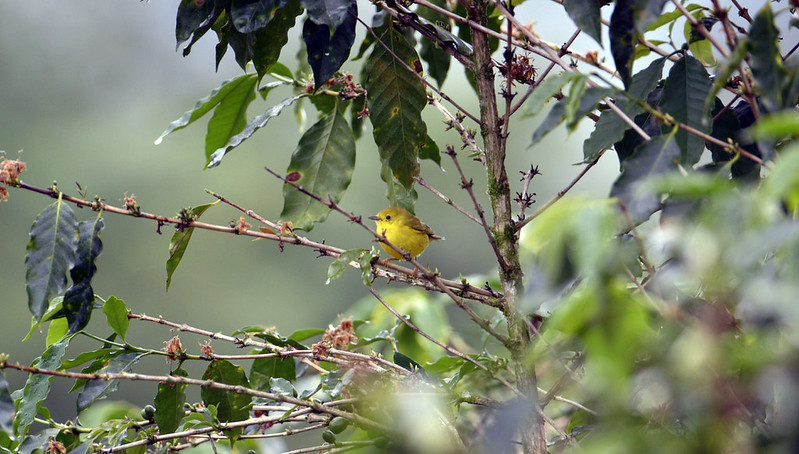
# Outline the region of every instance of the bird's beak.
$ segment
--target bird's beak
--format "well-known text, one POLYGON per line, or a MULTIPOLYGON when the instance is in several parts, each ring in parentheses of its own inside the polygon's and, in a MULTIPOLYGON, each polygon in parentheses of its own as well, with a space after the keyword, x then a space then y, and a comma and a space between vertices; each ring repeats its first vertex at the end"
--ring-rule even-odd
POLYGON ((378 216, 374 215, 376 216, 369 216, 368 219, 376 221, 378 221, 382 220, 382 218, 378 216))

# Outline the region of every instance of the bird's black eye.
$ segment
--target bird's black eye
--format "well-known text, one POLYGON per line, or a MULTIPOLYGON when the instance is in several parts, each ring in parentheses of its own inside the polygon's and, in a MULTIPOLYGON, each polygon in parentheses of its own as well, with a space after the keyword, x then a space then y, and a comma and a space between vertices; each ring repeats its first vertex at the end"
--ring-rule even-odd
POLYGON ((390 220, 391 218, 390 214, 389 216, 388 214, 385 218, 386 220, 390 220))

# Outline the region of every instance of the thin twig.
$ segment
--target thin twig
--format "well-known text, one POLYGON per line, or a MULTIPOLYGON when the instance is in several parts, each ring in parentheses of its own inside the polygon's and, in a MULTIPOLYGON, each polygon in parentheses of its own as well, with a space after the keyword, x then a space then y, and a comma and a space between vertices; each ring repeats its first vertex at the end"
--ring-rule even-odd
POLYGON ((415 177, 414 180, 419 184, 427 189, 437 196, 443 201, 447 204, 451 206, 469 219, 473 221, 479 225, 481 225, 480 220, 475 217, 456 204, 452 199, 439 191, 433 187, 428 183, 421 177, 415 177))

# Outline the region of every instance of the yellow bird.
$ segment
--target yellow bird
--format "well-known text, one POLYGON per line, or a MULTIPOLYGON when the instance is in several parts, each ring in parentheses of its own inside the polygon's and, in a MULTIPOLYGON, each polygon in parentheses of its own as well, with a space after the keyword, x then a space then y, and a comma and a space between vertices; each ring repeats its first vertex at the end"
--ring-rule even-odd
MULTIPOLYGON (((434 234, 432 229, 415 216, 404 209, 397 207, 389 207, 368 218, 375 221, 377 233, 385 236, 387 240, 396 246, 405 250, 414 258, 418 257, 427 247, 431 241, 445 239, 442 237, 434 234)), ((404 256, 386 244, 381 242, 381 247, 396 260, 404 260, 404 256)))

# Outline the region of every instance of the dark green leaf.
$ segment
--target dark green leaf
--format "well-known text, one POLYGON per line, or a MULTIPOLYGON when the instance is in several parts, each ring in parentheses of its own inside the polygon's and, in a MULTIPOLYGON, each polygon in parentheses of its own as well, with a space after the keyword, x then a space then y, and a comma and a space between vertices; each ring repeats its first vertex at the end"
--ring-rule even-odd
POLYGON ((179 5, 176 17, 176 37, 178 45, 187 40, 198 27, 212 15, 214 8, 214 2, 210 0, 182 0, 179 5))
POLYGON ((299 94, 299 95, 287 98, 280 103, 270 108, 263 114, 256 117, 246 126, 242 132, 232 137, 225 146, 216 150, 211 156, 207 168, 215 167, 220 164, 225 155, 250 137, 259 129, 265 126, 273 118, 279 115, 284 108, 290 105, 296 100, 305 96, 305 94, 299 94))
POLYGON ((365 249, 352 249, 345 251, 328 266, 327 279, 326 284, 328 284, 334 280, 338 279, 348 267, 350 262, 354 261, 358 261, 363 254, 369 251, 365 249))
MULTIPOLYGON (((302 8, 297 0, 289 0, 289 2, 275 11, 273 16, 266 26, 260 29, 255 32, 255 41, 253 45, 253 62, 259 79, 269 72, 273 65, 277 63, 281 50, 288 41, 288 32, 294 26, 296 19, 302 12, 302 8)), ((291 80, 291 74, 289 70, 289 80, 291 80)))
MULTIPOLYGON (((593 160, 601 150, 609 148, 623 137, 625 130, 629 127, 619 115, 609 109, 602 112, 594 130, 584 144, 584 156, 586 161, 593 160)), ((651 63, 647 68, 641 71, 634 76, 630 85, 629 92, 633 97, 643 101, 645 97, 654 90, 661 77, 666 58, 659 58, 651 63)), ((616 106, 632 119, 643 111, 643 107, 634 99, 629 99, 622 95, 617 98, 616 106)))
POLYGON ((659 207, 660 199, 656 194, 643 190, 641 183, 653 176, 662 174, 677 168, 677 162, 680 157, 680 150, 674 138, 674 134, 658 136, 638 147, 634 155, 625 161, 623 171, 612 187, 610 196, 618 198, 625 207, 630 217, 634 222, 646 220, 659 207))
MULTIPOLYGON (((97 400, 105 398, 117 390, 119 383, 119 379, 105 380, 96 379, 88 382, 78 396, 77 401, 77 412, 80 413, 97 400)), ((107 365, 98 371, 98 373, 116 373, 129 372, 144 354, 138 353, 124 353, 110 360, 107 365)))
POLYGON ((305 329, 301 329, 296 331, 287 337, 296 341, 302 341, 307 339, 324 333, 326 330, 319 328, 309 328, 305 329))
POLYGON ((617 0, 610 21, 609 31, 611 51, 618 73, 624 83, 625 87, 629 87, 634 51, 634 45, 636 41, 636 33, 633 10, 635 0, 617 0))
MULTIPOLYGON (((30 374, 26 382, 21 399, 16 402, 17 409, 14 421, 14 435, 20 439, 26 435, 42 403, 49 393, 52 376, 41 374, 30 374)), ((56 370, 60 368, 63 356, 72 336, 67 336, 59 342, 49 346, 42 355, 33 361, 32 366, 42 369, 51 370, 56 370)))
MULTIPOLYGON (((295 183, 324 199, 339 202, 350 182, 355 162, 355 144, 352 132, 342 112, 335 108, 332 113, 323 117, 303 134, 293 155, 286 174, 299 175, 295 183)), ((281 219, 292 221, 295 229, 311 230, 316 222, 324 221, 330 212, 329 208, 286 184, 283 189, 284 203, 281 219)))
MULTIPOLYGON (((711 84, 709 76, 703 65, 696 59, 690 56, 685 56, 674 64, 664 85, 660 106, 662 111, 670 115, 677 121, 692 127, 702 132, 708 132, 708 112, 705 108, 705 101, 710 91, 711 84)), ((685 165, 691 166, 698 161, 704 149, 704 140, 700 137, 679 129, 675 139, 681 150, 680 162, 685 165)))
MULTIPOLYGON (((181 261, 191 239, 194 228, 190 227, 184 227, 177 230, 173 235, 169 247, 169 257, 166 263, 167 278, 166 283, 166 290, 168 290, 171 283, 171 279, 174 272, 181 261)), ((219 202, 220 201, 202 205, 188 209, 193 219, 199 219, 202 214, 209 208, 219 202)))
POLYGON ((106 316, 108 324, 120 338, 125 339, 126 334, 129 324, 129 320, 127 316, 128 310, 124 301, 119 299, 114 296, 110 296, 103 305, 103 311, 106 316))
POLYGON ((422 376, 426 377, 427 375, 425 369, 417 362, 411 358, 399 352, 394 352, 393 358, 393 362, 403 368, 409 371, 414 373, 418 373, 422 376))
POLYGON ((602 46, 602 39, 601 20, 600 5, 597 0, 564 0, 563 5, 570 18, 572 19, 579 29, 593 38, 598 43, 602 46))
POLYGON ((94 300, 94 293, 90 283, 96 271, 95 259, 102 253, 103 244, 99 236, 104 226, 102 218, 98 217, 91 221, 82 221, 78 224, 79 238, 76 253, 76 262, 70 272, 73 285, 65 293, 63 301, 63 307, 69 326, 69 332, 73 333, 81 330, 88 324, 93 306, 94 300))
MULTIPOLYGON (((296 380, 296 368, 294 358, 290 357, 284 358, 275 357, 273 358, 258 358, 253 362, 250 374, 250 384, 255 389, 266 391, 270 390, 270 383, 272 378, 282 378, 289 381, 296 380)), ((265 349, 258 353, 271 353, 270 349, 265 349)))
POLYGON ((206 166, 210 161, 212 153, 226 144, 234 136, 242 131, 247 122, 247 109, 251 102, 255 99, 257 79, 256 75, 250 75, 241 82, 237 84, 221 98, 219 103, 214 110, 214 114, 208 123, 207 133, 205 139, 205 150, 206 166))
MULTIPOLYGON (((733 109, 727 109, 723 112, 724 105, 720 99, 716 97, 711 115, 715 120, 712 125, 711 136, 726 143, 729 140, 737 141, 741 128, 737 115, 733 109)), ((708 142, 707 146, 711 152, 713 162, 726 162, 733 158, 733 154, 724 147, 708 142)))
POLYGON ((229 46, 233 49, 235 56, 235 60, 242 70, 246 70, 247 63, 252 60, 254 52, 253 47, 255 40, 255 33, 249 33, 245 34, 240 32, 230 25, 224 30, 225 38, 228 42, 229 46))
POLYGON ((235 28, 242 33, 249 33, 260 29, 267 25, 270 20, 274 10, 283 6, 287 0, 232 0, 230 7, 230 18, 235 28))
MULTIPOLYGON (((607 88, 593 87, 589 87, 582 93, 577 89, 577 94, 580 98, 577 107, 570 107, 573 111, 574 119, 573 124, 569 125, 570 130, 574 129, 579 121, 587 114, 596 108, 597 103, 603 98, 609 94, 611 90, 607 88)), ((566 119, 567 106, 569 103, 569 98, 564 98, 554 105, 547 116, 534 132, 529 146, 532 146, 539 142, 543 137, 554 129, 566 119)))
POLYGON ((283 378, 279 377, 272 377, 269 381, 269 389, 273 392, 284 395, 293 397, 297 397, 298 393, 292 384, 287 380, 283 378))
POLYGON ((436 163, 440 168, 441 164, 441 155, 440 150, 436 142, 428 135, 425 142, 423 146, 419 152, 419 159, 427 159, 431 160, 436 163))
POLYGON ((425 88, 418 76, 395 60, 394 55, 407 64, 409 68, 417 68, 420 62, 415 50, 403 34, 393 27, 389 27, 379 38, 389 49, 377 45, 367 61, 363 70, 366 75, 365 87, 368 94, 374 138, 383 163, 388 165, 394 176, 408 191, 413 183, 413 178, 419 174, 418 152, 424 145, 427 137, 426 126, 420 113, 427 103, 425 88))
MULTIPOLYGON (((180 425, 185 413, 184 406, 186 399, 186 384, 167 382, 160 382, 158 388, 158 392, 154 400, 154 405, 156 409, 154 417, 155 421, 158 426, 160 434, 164 434, 173 433, 180 425)), ((188 373, 184 370, 179 368, 169 375, 180 377, 187 377, 188 373)))
POLYGON ((670 0, 635 0, 634 10, 635 14, 634 18, 635 22, 635 26, 638 32, 643 34, 650 26, 654 22, 661 17, 665 4, 670 0))
POLYGON ((357 15, 357 8, 353 9, 354 2, 351 0, 301 0, 302 6, 307 10, 309 18, 315 23, 321 25, 327 25, 329 29, 334 30, 347 20, 351 19, 350 13, 357 15))
POLYGON ((215 89, 206 97, 198 100, 194 108, 186 112, 178 119, 169 124, 165 131, 154 141, 156 145, 160 144, 166 136, 173 132, 184 128, 200 118, 213 109, 218 105, 233 92, 240 90, 240 85, 246 85, 252 83, 253 75, 249 74, 245 74, 236 78, 224 81, 220 86, 215 89))
MULTIPOLYGON (((228 422, 240 421, 246 419, 249 414, 249 408, 252 398, 246 395, 234 393, 219 389, 204 388, 200 392, 205 406, 214 405, 217 409, 219 421, 228 422)), ((231 385, 249 387, 249 383, 243 369, 225 360, 218 360, 210 363, 203 375, 203 379, 231 385)))
POLYGON ((29 309, 36 319, 40 320, 47 310, 50 300, 64 291, 67 281, 66 274, 74 263, 78 241, 77 220, 71 208, 59 198, 60 199, 43 210, 36 219, 31 227, 25 262, 26 270, 26 284, 29 309))
POLYGON ((8 383, 3 374, 0 374, 0 433, 12 433, 15 414, 15 406, 8 388, 8 383))
POLYGON ((98 350, 85 352, 81 353, 74 359, 63 361, 62 367, 65 369, 69 369, 83 364, 89 361, 95 360, 99 358, 103 358, 103 362, 107 362, 111 357, 110 355, 120 351, 116 348, 103 348, 98 350))
MULTIPOLYGON (((644 142, 644 138, 636 131, 632 128, 624 130, 624 135, 622 139, 614 144, 614 148, 617 153, 621 169, 623 168, 625 160, 634 154, 636 148, 644 142)), ((635 124, 651 138, 660 134, 661 132, 659 123, 656 117, 647 110, 633 118, 635 124)), ((657 88, 648 95, 646 100, 647 104, 653 107, 657 106, 662 95, 662 88, 657 88)))
MULTIPOLYGON (((432 40, 428 39, 422 39, 421 43, 420 56, 427 64, 429 74, 435 80, 439 87, 442 86, 446 78, 451 62, 451 57, 432 40)), ((447 27, 444 31, 450 31, 449 19, 440 13, 427 8, 419 8, 417 12, 421 18, 426 19, 430 24, 440 28, 437 24, 441 24, 447 27)), ((445 7, 446 3, 444 0, 432 0, 432 3, 440 7, 445 7)), ((458 38, 453 35, 454 38, 458 38)))
POLYGON ((719 91, 726 86, 729 81, 732 74, 736 71, 747 54, 748 48, 748 41, 746 36, 741 36, 737 45, 730 55, 718 65, 711 89, 706 100, 706 108, 710 107, 719 91))
POLYGON ((781 57, 778 45, 779 33, 774 24, 773 15, 770 4, 766 3, 756 16, 749 33, 751 70, 757 86, 762 92, 763 101, 769 111, 775 111, 792 106, 795 102, 795 98, 784 99, 783 91, 788 81, 788 74, 781 57))
MULTIPOLYGON (((348 57, 355 38, 355 27, 357 20, 357 2, 352 0, 349 7, 349 14, 345 15, 342 22, 335 28, 323 23, 316 23, 310 16, 305 22, 303 29, 303 38, 306 44, 308 55, 308 62, 312 69, 314 77, 315 91, 323 85, 337 72, 348 57), (331 35, 331 29, 335 30, 331 35)), ((332 2, 341 0, 326 0, 332 2)))

